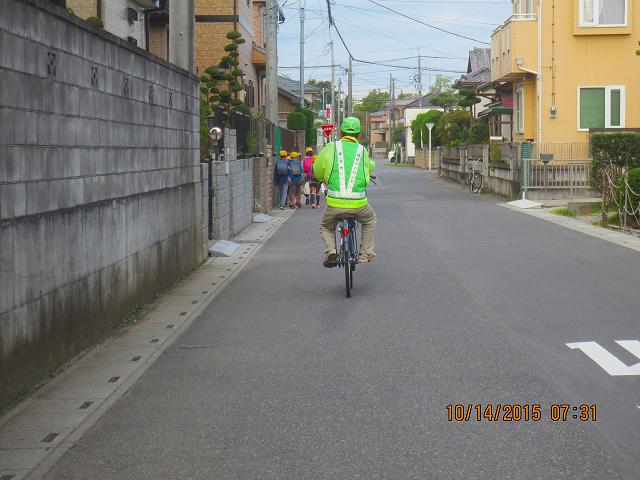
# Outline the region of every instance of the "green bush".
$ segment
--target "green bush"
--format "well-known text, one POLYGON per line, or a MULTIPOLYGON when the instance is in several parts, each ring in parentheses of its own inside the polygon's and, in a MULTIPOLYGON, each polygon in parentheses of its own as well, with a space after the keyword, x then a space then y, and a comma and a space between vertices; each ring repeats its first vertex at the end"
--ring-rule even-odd
POLYGON ((471 122, 471 116, 469 112, 465 110, 457 109, 446 113, 440 118, 435 127, 435 136, 441 139, 443 145, 454 146, 464 143, 468 138, 468 132, 471 122))
POLYGON ((102 20, 99 17, 93 16, 86 18, 86 21, 100 28, 104 28, 104 24, 102 20))
POLYGON ((484 143, 488 143, 489 139, 489 127, 487 123, 483 122, 473 123, 467 130, 466 133, 463 137, 463 143, 470 145, 474 145, 484 143))
MULTIPOLYGON (((629 186, 632 192, 629 192, 629 196, 627 202, 627 210, 631 212, 635 211, 638 207, 640 197, 633 193, 640 195, 640 168, 633 168, 628 173, 628 178, 629 186)), ((625 200, 625 186, 624 177, 621 177, 618 181, 619 188, 615 192, 617 204, 624 208, 625 200)))
POLYGON ((499 145, 493 144, 492 144, 489 149, 489 153, 490 163, 495 165, 502 162, 502 151, 499 145))
POLYGON ((602 133, 600 134, 595 134, 591 136, 592 167, 592 186, 599 188, 602 186, 602 169, 611 164, 620 167, 627 167, 631 168, 640 167, 640 134, 634 133, 614 133, 608 134, 602 133))
POLYGON ((292 111, 287 116, 287 128, 290 130, 306 130, 306 126, 307 122, 306 116, 300 111, 292 111))
MULTIPOLYGON (((421 145, 421 131, 422 133, 422 141, 428 148, 429 136, 429 131, 426 125, 428 123, 432 123, 437 124, 437 123, 443 115, 443 112, 438 110, 430 110, 426 112, 419 114, 411 124, 412 138, 414 145, 419 148, 421 145)), ((432 132, 433 136, 432 141, 432 146, 438 146, 442 144, 441 139, 436 135, 435 128, 432 132)))

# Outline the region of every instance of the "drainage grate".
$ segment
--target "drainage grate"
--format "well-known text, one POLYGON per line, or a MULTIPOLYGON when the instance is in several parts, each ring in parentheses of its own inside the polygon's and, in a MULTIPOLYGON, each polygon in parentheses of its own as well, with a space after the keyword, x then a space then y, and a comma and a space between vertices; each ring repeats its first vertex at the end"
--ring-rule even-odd
POLYGON ((190 303, 193 305, 194 305, 198 303, 198 302, 199 301, 195 300, 190 303))
POLYGON ((168 325, 167 324, 166 329, 172 329, 176 326, 172 324, 168 325))
POLYGON ((218 284, 215 282, 210 284, 212 285, 210 286, 214 286, 218 284))
POLYGON ((111 377, 108 381, 108 383, 114 383, 119 382, 117 381, 121 378, 118 376, 113 376, 115 377, 111 377))
POLYGON ((61 434, 53 432, 55 433, 50 433, 45 436, 41 441, 43 443, 51 443, 61 434))
POLYGON ((139 356, 135 356, 130 360, 133 362, 137 362, 143 357, 139 356))
POLYGON ((209 293, 208 290, 204 290, 206 291, 202 291, 202 294, 208 294, 209 293))
POLYGON ((159 339, 155 338, 151 340, 150 343, 153 344, 158 343, 159 341, 159 339))
POLYGON ((182 312, 181 311, 180 316, 186 316, 187 314, 187 312, 182 312))
POLYGON ((83 403, 79 406, 79 409, 88 409, 93 403, 94 405, 94 401, 87 401, 83 403))

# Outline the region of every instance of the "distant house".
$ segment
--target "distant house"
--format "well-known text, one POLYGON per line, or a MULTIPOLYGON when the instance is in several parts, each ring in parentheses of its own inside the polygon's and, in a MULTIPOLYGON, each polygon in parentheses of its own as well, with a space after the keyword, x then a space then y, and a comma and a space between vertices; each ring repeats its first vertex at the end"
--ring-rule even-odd
MULTIPOLYGON (((279 115, 278 122, 280 126, 286 128, 287 124, 287 115, 291 112, 298 108, 300 100, 300 88, 299 81, 283 76, 278 76, 278 109, 279 115)), ((304 103, 306 107, 310 107, 317 96, 321 93, 320 89, 311 85, 305 84, 304 103)))
POLYGON ((371 146, 377 145, 386 147, 388 140, 388 116, 387 111, 383 110, 377 112, 373 112, 367 115, 367 130, 369 137, 371 146))
POLYGON ((486 120, 489 125, 491 137, 501 137, 506 141, 511 141, 512 107, 512 94, 497 84, 491 83, 491 48, 474 48, 469 54, 467 73, 462 75, 452 86, 457 89, 473 89, 482 101, 471 108, 474 118, 486 120))
MULTIPOLYGON (((405 140, 404 161, 409 162, 414 162, 416 148, 420 148, 420 145, 414 145, 412 136, 411 125, 416 119, 419 114, 434 110, 443 111, 441 107, 433 105, 430 101, 436 94, 431 93, 414 99, 404 107, 403 114, 403 119, 405 130, 405 140)), ((423 139, 427 142, 426 148, 428 148, 428 138, 423 139)))
MULTIPOLYGON (((479 92, 479 90, 486 87, 490 83, 491 77, 491 48, 474 48, 469 54, 467 73, 462 75, 452 86, 456 89, 470 89, 479 92)), ((472 107, 471 112, 474 118, 478 118, 491 101, 488 95, 480 96, 481 102, 472 107)))
POLYGON ((53 2, 59 5, 71 9, 74 14, 84 19, 91 17, 96 17, 102 20, 105 30, 141 48, 145 49, 147 45, 147 40, 144 15, 149 10, 154 10, 158 8, 158 2, 153 0, 66 0, 66 2, 53 2))
MULTIPOLYGON (((264 109, 266 102, 264 91, 266 87, 266 38, 263 20, 266 7, 266 0, 248 0, 244 2, 221 0, 208 0, 195 2, 195 57, 196 73, 202 75, 209 66, 217 66, 227 53, 224 49, 229 42, 226 36, 228 32, 235 30, 241 33, 246 42, 239 47, 239 62, 244 74, 242 84, 244 91, 239 94, 239 98, 244 99, 245 106, 255 114, 264 109)), ((168 61, 169 53, 169 14, 170 4, 169 0, 157 2, 160 7, 147 11, 147 50, 168 61)), ((122 3, 122 0, 111 0, 109 1, 122 3)))

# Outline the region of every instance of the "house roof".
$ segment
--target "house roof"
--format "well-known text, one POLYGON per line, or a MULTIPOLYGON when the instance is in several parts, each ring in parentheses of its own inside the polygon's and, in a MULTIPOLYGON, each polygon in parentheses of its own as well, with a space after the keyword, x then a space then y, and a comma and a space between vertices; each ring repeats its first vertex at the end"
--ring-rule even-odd
MULTIPOLYGON (((278 76, 278 87, 289 92, 294 95, 299 96, 299 81, 290 78, 285 76, 278 76)), ((320 93, 320 89, 314 86, 305 83, 305 93, 320 93)))
POLYGON ((415 98, 410 103, 406 105, 406 108, 428 108, 432 107, 436 108, 436 106, 432 104, 430 100, 438 94, 432 93, 431 93, 415 98))
POLYGON ((462 75, 454 84, 454 87, 458 88, 463 87, 476 87, 490 81, 491 77, 491 48, 474 48, 469 54, 467 73, 462 75))

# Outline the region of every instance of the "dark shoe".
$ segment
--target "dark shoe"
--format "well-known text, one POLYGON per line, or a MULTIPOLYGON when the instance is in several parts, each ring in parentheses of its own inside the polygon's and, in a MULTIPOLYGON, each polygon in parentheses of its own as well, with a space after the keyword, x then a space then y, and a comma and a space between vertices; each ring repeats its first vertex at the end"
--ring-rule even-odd
POLYGON ((339 257, 337 253, 335 252, 327 252, 323 261, 323 266, 327 268, 333 268, 337 266, 338 264, 339 257))
POLYGON ((281 210, 285 210, 285 205, 283 204, 281 204, 280 207, 281 210))

